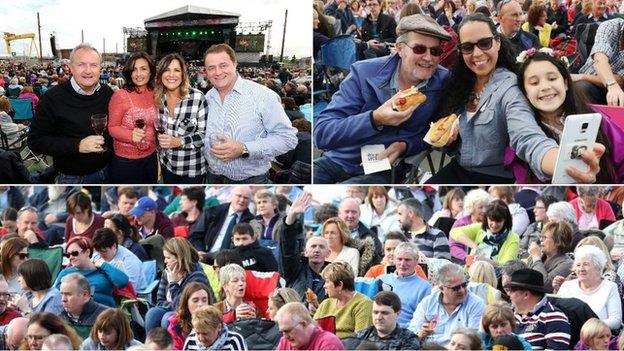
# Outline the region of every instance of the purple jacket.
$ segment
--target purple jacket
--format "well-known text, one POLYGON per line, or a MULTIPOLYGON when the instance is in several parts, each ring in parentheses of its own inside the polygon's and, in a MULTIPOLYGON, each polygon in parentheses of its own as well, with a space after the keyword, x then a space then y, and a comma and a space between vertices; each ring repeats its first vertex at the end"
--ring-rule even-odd
MULTIPOLYGON (((609 117, 603 114, 601 125, 601 129, 605 136, 611 143, 611 157, 608 161, 611 167, 611 183, 616 183, 620 184, 624 182, 624 146, 624 131, 616 124, 611 121, 609 117)), ((530 184, 541 183, 531 171, 527 163, 518 157, 513 148, 509 147, 505 150, 504 163, 505 167, 511 167, 517 184, 530 184)))
MULTIPOLYGON (((449 237, 449 244, 451 256, 462 261, 465 261, 467 254, 467 247, 459 242, 454 240, 449 237)), ((455 228, 467 225, 472 224, 471 214, 467 214, 458 218, 453 224, 452 228, 455 228)))

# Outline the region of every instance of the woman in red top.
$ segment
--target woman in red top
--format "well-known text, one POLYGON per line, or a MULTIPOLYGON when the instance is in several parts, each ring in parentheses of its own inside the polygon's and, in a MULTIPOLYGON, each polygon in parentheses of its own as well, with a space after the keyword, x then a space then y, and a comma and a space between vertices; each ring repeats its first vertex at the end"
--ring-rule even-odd
POLYGON ((67 200, 67 211, 70 215, 67 219, 65 225, 64 242, 68 243, 70 239, 76 236, 85 236, 92 239, 93 235, 96 230, 104 227, 104 218, 94 213, 93 212, 89 196, 82 192, 78 192, 69 196, 67 200))
POLYGON ((110 165, 110 177, 111 183, 134 183, 152 184, 157 182, 157 175, 156 140, 154 122, 158 116, 158 111, 154 101, 154 82, 156 71, 153 61, 146 53, 138 52, 130 57, 122 72, 125 82, 124 86, 113 94, 109 104, 109 119, 108 130, 113 139, 114 155, 110 165))

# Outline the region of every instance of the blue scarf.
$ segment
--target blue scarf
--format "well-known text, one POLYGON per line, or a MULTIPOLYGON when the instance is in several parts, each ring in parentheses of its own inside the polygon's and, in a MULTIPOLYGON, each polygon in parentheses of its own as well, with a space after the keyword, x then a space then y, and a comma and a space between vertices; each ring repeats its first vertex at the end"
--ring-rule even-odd
POLYGON ((495 234, 488 230, 484 239, 483 238, 483 243, 487 244, 493 248, 490 259, 497 256, 502 246, 506 240, 511 230, 507 229, 495 234))

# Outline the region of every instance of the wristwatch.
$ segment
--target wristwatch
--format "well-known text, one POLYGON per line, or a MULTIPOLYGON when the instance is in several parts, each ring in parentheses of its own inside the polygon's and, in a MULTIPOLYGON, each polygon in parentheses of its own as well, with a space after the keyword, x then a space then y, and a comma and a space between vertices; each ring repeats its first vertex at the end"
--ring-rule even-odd
POLYGON ((605 87, 608 88, 611 86, 616 84, 617 83, 614 79, 610 79, 612 80, 608 80, 605 84, 605 87))
POLYGON ((246 145, 244 143, 243 146, 243 151, 241 157, 244 158, 248 158, 250 156, 249 151, 246 145))

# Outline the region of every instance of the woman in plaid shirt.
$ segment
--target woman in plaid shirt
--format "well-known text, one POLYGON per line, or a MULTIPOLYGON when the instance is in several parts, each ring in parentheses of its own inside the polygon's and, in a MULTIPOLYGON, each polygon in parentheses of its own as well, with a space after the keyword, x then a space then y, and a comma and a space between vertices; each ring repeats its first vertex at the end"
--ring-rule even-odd
POLYGON ((164 57, 158 65, 156 77, 155 100, 159 108, 159 120, 165 127, 165 133, 159 133, 158 138, 160 149, 158 156, 161 164, 164 183, 191 184, 201 184, 206 173, 206 163, 202 151, 206 126, 206 118, 208 111, 208 105, 204 95, 200 91, 190 87, 190 83, 184 60, 179 54, 173 53, 164 57))

